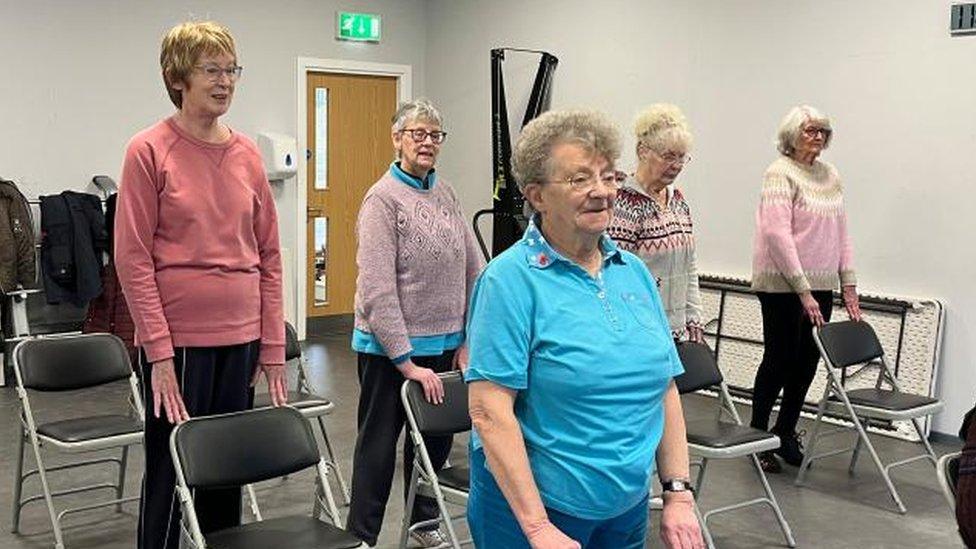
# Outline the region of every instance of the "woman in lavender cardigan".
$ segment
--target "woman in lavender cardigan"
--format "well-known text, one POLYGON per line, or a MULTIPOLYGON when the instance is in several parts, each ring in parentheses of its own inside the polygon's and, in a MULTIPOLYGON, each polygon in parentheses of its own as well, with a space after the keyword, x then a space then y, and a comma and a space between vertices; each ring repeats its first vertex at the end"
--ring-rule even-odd
MULTIPOLYGON (((803 458, 800 436, 795 432, 806 393, 815 375, 819 356, 812 335, 812 327, 830 321, 834 290, 840 285, 850 319, 857 320, 861 317, 853 267, 852 245, 848 233, 840 178, 834 166, 817 158, 831 142, 832 132, 829 118, 810 106, 797 106, 790 110, 782 122, 778 133, 777 148, 782 155, 768 167, 764 176, 760 203, 756 216, 752 286, 760 301, 763 320, 764 354, 754 382, 751 426, 766 431, 773 405, 779 392, 783 391, 781 408, 772 431, 781 438, 781 447, 774 451, 789 465, 799 466, 803 458)), ((760 454, 760 462, 765 471, 778 472, 781 467, 772 451, 760 454)))
MULTIPOLYGON (((398 391, 406 378, 422 383, 428 401, 441 402, 444 390, 437 373, 467 367, 464 324, 468 296, 484 263, 451 185, 435 172, 435 163, 445 136, 439 111, 427 100, 422 99, 402 104, 394 116, 391 136, 397 159, 365 196, 359 214, 357 228, 358 244, 353 347, 358 353, 358 371, 361 388, 348 529, 372 546, 377 542, 395 470, 396 446, 405 418, 398 391)), ((452 436, 426 438, 425 443, 435 468, 442 467, 451 448, 452 436)), ((410 516, 412 524, 438 516, 436 501, 418 495, 410 516)), ((410 534, 422 547, 435 547, 445 542, 437 527, 410 534)), ((404 445, 404 475, 409 480, 413 463, 413 447, 407 440, 404 445)))

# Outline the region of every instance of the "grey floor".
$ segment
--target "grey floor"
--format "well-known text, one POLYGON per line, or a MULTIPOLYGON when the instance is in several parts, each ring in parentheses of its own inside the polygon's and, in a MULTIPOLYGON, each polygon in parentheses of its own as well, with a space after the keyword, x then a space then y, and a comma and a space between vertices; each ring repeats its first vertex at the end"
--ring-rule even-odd
MULTIPOLYGON (((949 509, 940 493, 933 468, 922 461, 897 470, 894 476, 909 514, 900 516, 894 509, 869 459, 861 459, 855 475, 849 477, 845 458, 835 457, 816 463, 804 488, 793 486, 795 469, 787 468, 784 473, 769 478, 800 547, 849 548, 916 548, 961 547, 949 509)), ((347 326, 324 326, 311 333, 306 348, 312 385, 322 394, 331 397, 337 404, 336 410, 327 423, 347 478, 351 471, 352 452, 356 434, 355 417, 358 394, 355 355, 349 348, 347 326)), ((15 391, 0 387, 0 440, 9 441, 0 445, 0 548, 34 549, 53 546, 53 536, 43 504, 31 504, 23 511, 20 535, 10 534, 10 522, 18 404, 15 391)), ((118 549, 134 547, 138 504, 130 503, 120 515, 110 508, 66 517, 65 541, 69 549, 97 548, 118 549)), ((717 545, 724 548, 785 547, 772 513, 764 507, 751 507, 715 517, 709 521, 717 545)), ((701 504, 704 510, 732 501, 759 496, 761 489, 748 461, 711 462, 701 504)), ((296 475, 284 481, 272 481, 258 486, 258 497, 266 516, 309 512, 311 499, 310 475, 296 475)), ((401 479, 398 473, 379 546, 395 547, 402 512, 401 479)), ((55 484, 59 486, 74 482, 111 481, 112 473, 92 468, 64 475, 55 484)), ((715 400, 692 395, 684 400, 687 417, 711 416, 714 412, 715 400)), ((889 460, 912 455, 915 446, 879 437, 878 450, 889 460)), ((115 396, 108 393, 81 401, 73 410, 58 409, 58 414, 91 413, 115 396)), ((142 467, 140 451, 131 458, 127 492, 137 494, 142 467)), ((654 512, 647 547, 660 547, 656 523, 660 513, 654 512)), ((93 494, 63 498, 63 503, 79 505, 89 502, 93 494)), ((464 441, 457 441, 454 459, 464 459, 464 441)), ((940 454, 954 450, 959 446, 940 444, 935 447, 940 454)), ((748 417, 748 406, 739 411, 748 417)), ((52 454, 51 463, 62 461, 52 454)), ((43 397, 36 406, 43 409, 43 397)), ((287 548, 286 539, 279 547, 287 548)))

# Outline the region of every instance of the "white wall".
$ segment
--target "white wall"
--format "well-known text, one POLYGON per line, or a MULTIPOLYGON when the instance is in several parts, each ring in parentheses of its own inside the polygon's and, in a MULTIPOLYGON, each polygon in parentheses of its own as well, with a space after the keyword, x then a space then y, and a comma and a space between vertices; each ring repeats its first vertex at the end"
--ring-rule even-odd
MULTIPOLYGON (((754 211, 762 172, 776 154, 771 141, 780 118, 794 103, 812 103, 832 116, 836 131, 834 145, 824 156, 838 166, 843 177, 862 291, 943 299, 948 310, 939 393, 949 404, 934 426, 939 432, 955 432, 963 414, 976 401, 976 296, 971 281, 976 270, 976 254, 967 242, 976 229, 974 176, 968 165, 976 144, 976 119, 971 105, 976 79, 972 66, 976 37, 948 37, 948 2, 880 0, 847 1, 717 0, 618 0, 599 3, 579 0, 516 1, 428 0, 426 91, 445 111, 450 139, 441 156, 441 171, 456 183, 468 212, 490 205, 491 154, 489 49, 503 45, 547 50, 561 59, 555 75, 553 107, 577 105, 601 108, 627 129, 640 106, 659 101, 677 102, 687 113, 696 136, 695 159, 679 180, 689 196, 696 221, 702 271, 749 276, 754 211)), ((535 68, 521 59, 508 67, 522 80, 535 68)), ((633 138, 627 137, 623 166, 633 166, 633 138)), ((510 96, 509 106, 525 99, 510 96)))
MULTIPOLYGON (((34 196, 70 189, 85 190, 93 174, 107 174, 118 180, 125 145, 135 132, 174 112, 161 80, 158 58, 161 36, 172 26, 187 19, 214 19, 228 26, 236 37, 240 65, 246 67, 226 123, 253 138, 262 130, 297 135, 296 75, 297 57, 331 58, 412 65, 415 93, 421 93, 424 79, 426 29, 423 0, 372 0, 350 1, 302 0, 261 1, 205 0, 158 2, 143 0, 87 0, 80 2, 57 0, 0 0, 0 145, 0 176, 19 182, 25 193, 34 196), (334 40, 336 10, 378 13, 383 17, 383 41, 378 44, 347 43, 334 40)), ((297 198, 294 179, 276 188, 283 247, 294 247, 297 238, 292 218, 297 198)))

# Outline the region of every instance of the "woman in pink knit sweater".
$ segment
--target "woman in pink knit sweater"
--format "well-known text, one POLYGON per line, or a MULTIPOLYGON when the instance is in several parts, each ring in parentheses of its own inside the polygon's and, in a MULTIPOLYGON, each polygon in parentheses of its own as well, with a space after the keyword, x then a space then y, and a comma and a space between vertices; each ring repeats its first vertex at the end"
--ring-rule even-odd
POLYGON ((765 471, 777 472, 782 468, 773 451, 790 465, 799 466, 803 459, 802 446, 796 427, 807 391, 815 375, 819 355, 812 338, 812 327, 830 321, 834 290, 840 285, 848 314, 854 320, 860 320, 860 311, 840 179, 834 166, 817 158, 831 142, 832 132, 829 118, 810 106, 797 106, 789 111, 780 125, 777 147, 781 155, 765 171, 760 203, 756 216, 752 286, 760 301, 763 319, 764 354, 754 382, 751 426, 766 431, 776 397, 783 390, 782 405, 772 432, 781 438, 781 448, 759 455, 765 471))
MULTIPOLYGON (((174 492, 175 476, 168 445, 172 426, 191 417, 239 411, 249 408, 253 399, 252 381, 262 372, 266 375, 274 405, 285 404, 284 332, 279 241, 275 205, 256 144, 219 121, 229 109, 242 68, 238 64, 233 37, 227 28, 212 22, 190 22, 172 28, 163 39, 160 60, 163 79, 176 113, 133 136, 125 154, 115 227, 115 256, 119 278, 136 327, 146 413, 144 445, 146 462, 140 509, 138 548, 174 548, 179 545, 180 515, 174 492)), ((240 524, 240 488, 199 490, 194 497, 203 533, 240 524)))

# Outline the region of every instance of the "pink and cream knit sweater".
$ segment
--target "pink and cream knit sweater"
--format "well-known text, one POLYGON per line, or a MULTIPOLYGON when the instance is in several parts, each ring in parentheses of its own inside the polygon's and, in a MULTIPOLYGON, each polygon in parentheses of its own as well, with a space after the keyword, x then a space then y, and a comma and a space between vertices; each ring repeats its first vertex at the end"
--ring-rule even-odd
POLYGON ((854 285, 856 281, 853 266, 852 244, 848 234, 841 182, 836 170, 831 164, 818 160, 808 166, 783 155, 772 163, 765 172, 760 203, 756 216, 756 229, 754 245, 752 288, 757 291, 778 293, 836 289, 839 285, 854 285))

